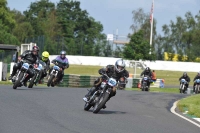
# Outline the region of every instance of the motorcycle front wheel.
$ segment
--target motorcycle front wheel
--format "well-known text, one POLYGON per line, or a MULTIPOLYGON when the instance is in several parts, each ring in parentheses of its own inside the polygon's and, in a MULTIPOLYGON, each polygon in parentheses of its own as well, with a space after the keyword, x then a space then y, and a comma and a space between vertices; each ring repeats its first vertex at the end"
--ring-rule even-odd
POLYGON ((95 105, 93 109, 93 113, 98 113, 106 103, 108 100, 110 93, 109 95, 106 91, 103 96, 101 96, 97 102, 96 101, 95 105))
POLYGON ((24 75, 24 73, 22 71, 19 76, 17 82, 16 80, 13 86, 13 89, 17 89, 17 87, 22 83, 20 82, 24 75))

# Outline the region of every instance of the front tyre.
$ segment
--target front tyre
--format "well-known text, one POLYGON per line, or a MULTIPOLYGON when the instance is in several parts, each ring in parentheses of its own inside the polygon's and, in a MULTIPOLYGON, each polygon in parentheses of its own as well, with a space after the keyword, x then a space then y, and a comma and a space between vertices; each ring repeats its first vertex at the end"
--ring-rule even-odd
POLYGON ((50 77, 47 83, 48 88, 51 84, 54 78, 54 75, 50 75, 50 77))
POLYGON ((84 106, 84 110, 87 111, 93 106, 91 105, 90 104, 86 102, 84 106))
POLYGON ((13 86, 13 89, 17 89, 17 87, 22 83, 20 82, 24 75, 24 73, 22 71, 19 76, 17 82, 16 80, 13 86))
POLYGON ((95 104, 93 111, 93 113, 98 113, 106 103, 108 100, 110 93, 109 95, 106 91, 102 97, 100 97, 100 98, 95 104))

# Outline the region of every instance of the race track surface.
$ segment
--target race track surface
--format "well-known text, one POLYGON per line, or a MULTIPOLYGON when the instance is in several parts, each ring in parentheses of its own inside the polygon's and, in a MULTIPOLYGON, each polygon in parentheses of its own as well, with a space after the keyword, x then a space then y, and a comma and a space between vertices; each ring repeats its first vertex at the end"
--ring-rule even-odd
POLYGON ((42 87, 35 87, 31 89, 23 87, 13 90, 11 86, 4 86, 0 85, 0 133, 199 133, 200 129, 196 126, 173 114, 170 111, 173 102, 188 95, 178 94, 156 93, 133 91, 126 91, 118 90, 116 96, 107 102, 107 108, 99 112, 99 114, 93 114, 92 110, 88 111, 83 111, 84 103, 82 99, 87 92, 87 88, 60 88, 56 87, 52 88, 42 87))

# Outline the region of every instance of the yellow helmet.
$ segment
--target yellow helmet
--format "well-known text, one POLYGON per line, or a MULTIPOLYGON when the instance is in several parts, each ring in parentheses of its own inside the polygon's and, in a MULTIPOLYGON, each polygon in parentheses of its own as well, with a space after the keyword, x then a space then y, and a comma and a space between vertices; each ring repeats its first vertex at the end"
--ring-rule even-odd
POLYGON ((42 61, 47 61, 49 57, 49 53, 46 51, 45 50, 42 54, 42 61))

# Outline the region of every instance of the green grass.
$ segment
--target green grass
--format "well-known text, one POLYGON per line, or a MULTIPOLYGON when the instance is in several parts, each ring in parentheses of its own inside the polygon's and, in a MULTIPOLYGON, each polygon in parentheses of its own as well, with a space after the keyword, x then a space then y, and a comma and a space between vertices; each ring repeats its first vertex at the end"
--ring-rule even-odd
MULTIPOLYGON (((179 93, 179 89, 175 88, 150 88, 150 92, 158 92, 171 93, 179 93)), ((141 91, 141 89, 137 88, 127 88, 124 90, 135 91, 141 91)))
POLYGON ((200 94, 195 95, 191 96, 190 96, 181 100, 178 102, 178 106, 179 110, 183 112, 187 110, 188 112, 189 110, 188 114, 192 116, 200 117, 200 94))
POLYGON ((0 81, 0 85, 12 85, 12 82, 8 81, 0 81))
MULTIPOLYGON (((65 70, 65 74, 71 74, 88 75, 99 75, 98 72, 99 69, 103 67, 99 66, 93 66, 77 65, 70 65, 70 67, 69 68, 65 70)), ((183 72, 173 71, 156 70, 156 74, 158 79, 164 79, 165 81, 165 85, 179 85, 179 80, 178 82, 179 78, 183 75, 183 72)), ((191 80, 192 82, 195 76, 196 76, 197 72, 188 72, 189 77, 190 76, 191 80)), ((126 68, 129 72, 130 73, 134 74, 134 68, 126 68)), ((136 69, 136 74, 137 74, 141 74, 142 70, 140 69, 136 69)), ((137 79, 138 78, 140 77, 137 75, 137 79)))

